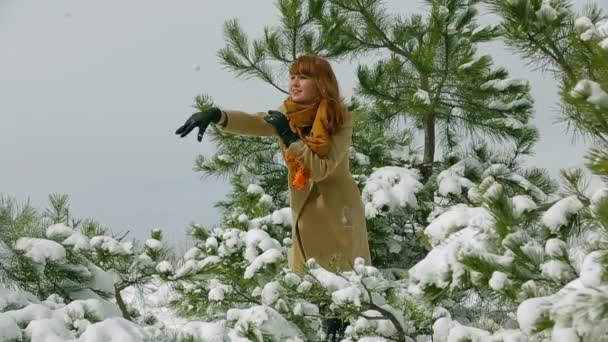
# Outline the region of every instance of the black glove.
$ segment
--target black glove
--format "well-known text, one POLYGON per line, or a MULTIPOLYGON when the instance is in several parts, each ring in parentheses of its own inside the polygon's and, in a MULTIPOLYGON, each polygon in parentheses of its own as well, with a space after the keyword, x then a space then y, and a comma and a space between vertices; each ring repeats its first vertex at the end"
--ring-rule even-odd
POLYGON ((210 122, 218 123, 221 118, 221 109, 213 107, 206 110, 192 114, 190 118, 185 122, 185 124, 178 128, 175 133, 181 136, 182 138, 189 134, 195 127, 199 127, 199 131, 197 137, 197 141, 201 142, 204 133, 210 122))
POLYGON ((264 117, 264 120, 274 126, 279 136, 287 148, 292 143, 299 139, 298 135, 291 130, 287 117, 282 113, 278 111, 271 110, 267 112, 269 115, 264 117))

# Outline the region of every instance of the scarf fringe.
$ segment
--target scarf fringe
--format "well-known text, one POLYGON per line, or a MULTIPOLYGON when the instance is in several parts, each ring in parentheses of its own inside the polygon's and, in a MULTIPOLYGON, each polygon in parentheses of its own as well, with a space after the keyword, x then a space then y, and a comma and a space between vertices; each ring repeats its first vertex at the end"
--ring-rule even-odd
POLYGON ((309 179, 309 174, 308 170, 304 166, 302 160, 286 152, 285 155, 285 160, 289 163, 293 163, 295 166, 295 175, 293 176, 292 185, 296 188, 300 190, 305 186, 309 179))

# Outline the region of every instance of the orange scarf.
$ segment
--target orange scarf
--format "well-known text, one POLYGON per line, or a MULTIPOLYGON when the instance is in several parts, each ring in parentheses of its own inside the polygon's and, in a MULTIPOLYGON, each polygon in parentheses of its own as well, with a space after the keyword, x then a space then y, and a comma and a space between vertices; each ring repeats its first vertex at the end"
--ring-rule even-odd
MULTIPOLYGON (((329 139, 328 124, 327 101, 324 99, 312 105, 306 105, 295 103, 289 98, 284 101, 284 106, 291 130, 299 136, 313 152, 321 157, 326 157, 329 152, 329 139), (310 128, 310 134, 305 136, 304 132, 304 128, 310 128)), ((290 176, 290 183, 298 189, 302 189, 309 179, 309 172, 303 164, 302 160, 293 155, 289 154, 284 146, 281 142, 281 147, 287 164, 290 176)))

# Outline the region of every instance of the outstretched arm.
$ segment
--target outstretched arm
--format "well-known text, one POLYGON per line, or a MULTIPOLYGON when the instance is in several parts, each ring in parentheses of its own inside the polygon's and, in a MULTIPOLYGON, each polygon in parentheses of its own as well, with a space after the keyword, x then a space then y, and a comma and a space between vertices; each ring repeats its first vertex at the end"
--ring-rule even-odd
POLYGON ((232 110, 227 110, 222 112, 222 117, 217 125, 220 128, 224 131, 236 134, 248 136, 276 136, 277 134, 273 126, 264 120, 264 116, 269 115, 265 112, 258 112, 251 114, 240 111, 232 110))
POLYGON ((253 136, 277 136, 276 131, 272 125, 263 119, 268 115, 264 112, 258 112, 253 114, 249 114, 244 112, 231 110, 223 111, 215 106, 193 114, 186 120, 187 121, 174 132, 183 138, 196 128, 198 128, 197 140, 201 142, 204 134, 209 124, 213 123, 225 131, 235 134, 253 136))

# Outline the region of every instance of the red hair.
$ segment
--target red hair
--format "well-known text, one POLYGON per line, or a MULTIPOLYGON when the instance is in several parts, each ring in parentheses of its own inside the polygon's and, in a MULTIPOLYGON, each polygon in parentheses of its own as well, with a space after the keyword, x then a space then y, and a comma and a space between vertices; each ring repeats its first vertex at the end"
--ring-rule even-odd
POLYGON ((329 133, 333 133, 339 129, 344 123, 346 118, 346 108, 340 96, 338 83, 330 63, 325 59, 319 56, 313 55, 302 55, 294 60, 289 70, 290 75, 305 75, 312 78, 315 82, 320 99, 326 99, 328 103, 328 117, 329 125, 328 129, 329 133))

